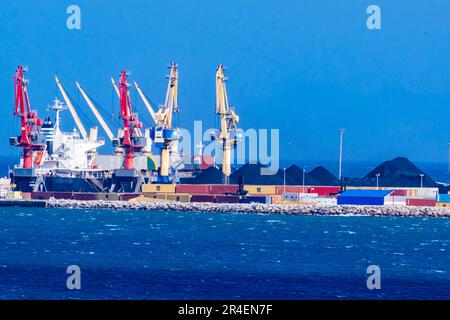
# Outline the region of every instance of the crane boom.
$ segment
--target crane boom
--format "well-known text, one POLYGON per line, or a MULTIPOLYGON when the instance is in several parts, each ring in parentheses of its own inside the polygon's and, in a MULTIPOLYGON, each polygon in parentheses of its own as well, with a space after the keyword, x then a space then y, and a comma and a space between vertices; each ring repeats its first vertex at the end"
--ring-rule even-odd
POLYGON ((106 134, 111 141, 115 138, 112 132, 97 109, 89 97, 81 86, 77 81, 76 85, 90 108, 106 133, 106 134))
POLYGON ((231 147, 235 145, 238 140, 236 132, 239 118, 234 111, 229 105, 225 83, 226 79, 224 75, 223 65, 221 63, 218 67, 216 75, 216 104, 215 113, 220 116, 220 129, 219 140, 222 144, 222 148, 223 152, 222 157, 222 171, 225 183, 228 183, 229 177, 231 173, 231 147))
POLYGON ((89 138, 87 132, 80 119, 71 101, 57 76, 55 76, 55 80, 62 95, 65 101, 74 120, 84 140, 89 140, 89 138))
POLYGON ((143 93, 136 81, 134 81, 134 84, 137 90, 147 109, 155 123, 155 125, 158 121, 156 117, 156 114, 154 110, 150 104, 148 100, 143 93))
POLYGON ((111 77, 111 81, 114 88, 116 92, 118 97, 120 98, 120 92, 118 87, 114 79, 114 78, 111 77))
MULTIPOLYGON (((120 111, 120 117, 123 121, 123 137, 119 137, 118 140, 113 141, 116 147, 122 147, 125 153, 125 159, 124 168, 128 170, 134 170, 134 153, 142 151, 146 146, 146 140, 141 133, 140 128, 142 128, 142 124, 138 119, 137 115, 132 112, 130 96, 128 91, 129 85, 127 82, 127 75, 125 71, 122 71, 119 83, 119 88, 120 111)), ((114 80, 112 84, 116 87, 114 80)))
POLYGON ((154 136, 154 141, 162 146, 161 149, 160 164, 160 173, 159 178, 161 182, 169 182, 170 157, 170 148, 173 140, 178 140, 178 130, 172 128, 172 116, 174 112, 178 112, 177 96, 178 92, 178 67, 176 63, 172 61, 170 68, 170 73, 163 110, 158 111, 162 118, 157 123, 154 136))
POLYGON ((23 168, 29 169, 33 167, 33 151, 37 151, 41 152, 45 149, 45 145, 42 141, 42 135, 39 130, 43 123, 41 119, 37 116, 36 112, 32 111, 31 108, 26 85, 27 82, 23 74, 25 71, 23 67, 19 66, 15 74, 14 79, 15 106, 14 115, 20 117, 21 127, 21 135, 18 137, 10 137, 10 144, 21 147, 23 151, 23 168))
POLYGON ((177 101, 178 89, 178 67, 176 63, 172 62, 170 69, 170 73, 169 78, 166 94, 166 96, 164 108, 166 113, 165 128, 170 130, 172 127, 172 116, 173 112, 178 112, 178 105, 177 101))

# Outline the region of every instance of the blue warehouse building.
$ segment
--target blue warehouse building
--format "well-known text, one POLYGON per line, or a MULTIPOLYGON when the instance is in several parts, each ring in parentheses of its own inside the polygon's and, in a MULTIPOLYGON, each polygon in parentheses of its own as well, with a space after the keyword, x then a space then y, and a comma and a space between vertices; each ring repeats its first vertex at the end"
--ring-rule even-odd
POLYGON ((384 205, 389 200, 390 196, 393 192, 393 190, 347 190, 340 194, 337 198, 337 204, 340 205, 384 205))

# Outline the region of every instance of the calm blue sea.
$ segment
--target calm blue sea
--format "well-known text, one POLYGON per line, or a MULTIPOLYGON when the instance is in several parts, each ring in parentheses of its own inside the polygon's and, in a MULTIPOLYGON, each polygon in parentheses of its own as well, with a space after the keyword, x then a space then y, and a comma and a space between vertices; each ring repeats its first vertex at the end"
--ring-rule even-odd
POLYGON ((161 212, 127 211, 90 211, 69 209, 17 208, 0 208, 0 299, 200 299, 354 299, 406 299, 411 298, 450 299, 450 219, 343 217, 314 217, 161 212), (73 264, 80 266, 82 288, 78 292, 66 289, 66 267, 73 264), (374 264, 381 267, 381 290, 369 291, 366 286, 366 267, 374 264))

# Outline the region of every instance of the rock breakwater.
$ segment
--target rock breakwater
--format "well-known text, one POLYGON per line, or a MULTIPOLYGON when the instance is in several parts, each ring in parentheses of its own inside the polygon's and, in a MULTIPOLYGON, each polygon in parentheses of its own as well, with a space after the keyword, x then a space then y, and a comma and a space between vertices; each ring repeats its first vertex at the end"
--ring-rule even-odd
POLYGON ((56 199, 50 198, 45 205, 50 208, 67 208, 90 209, 129 210, 162 211, 195 212, 226 213, 257 214, 309 215, 326 216, 348 215, 367 216, 387 216, 410 217, 450 217, 450 209, 439 207, 417 207, 395 206, 324 206, 297 204, 282 205, 272 204, 256 204, 202 203, 162 202, 136 202, 114 201, 84 201, 56 199))

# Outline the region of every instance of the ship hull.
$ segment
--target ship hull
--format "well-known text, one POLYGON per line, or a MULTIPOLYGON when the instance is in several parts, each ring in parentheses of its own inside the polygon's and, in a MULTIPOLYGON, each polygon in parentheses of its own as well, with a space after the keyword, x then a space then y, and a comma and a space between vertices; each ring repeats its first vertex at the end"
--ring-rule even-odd
POLYGON ((85 193, 98 192, 109 192, 111 185, 111 177, 98 177, 94 178, 90 177, 85 177, 81 174, 75 175, 44 175, 38 176, 35 172, 30 170, 26 171, 21 169, 15 169, 10 174, 11 181, 14 185, 14 190, 24 192, 42 191, 63 192, 81 192, 85 193))

